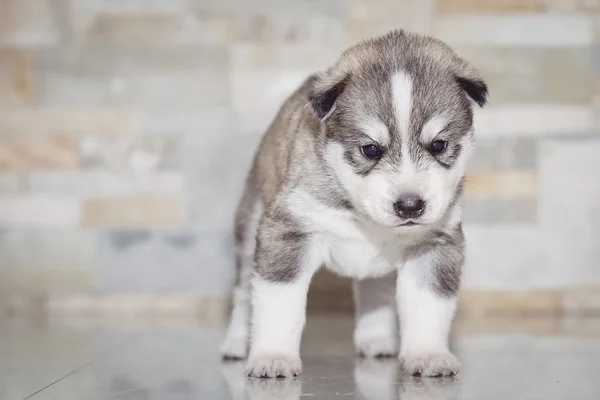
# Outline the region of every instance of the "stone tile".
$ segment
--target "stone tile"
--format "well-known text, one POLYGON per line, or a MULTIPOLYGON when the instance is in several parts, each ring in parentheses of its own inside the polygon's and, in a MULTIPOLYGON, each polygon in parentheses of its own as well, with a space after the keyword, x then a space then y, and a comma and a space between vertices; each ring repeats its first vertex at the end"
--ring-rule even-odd
POLYGON ((173 226, 181 223, 184 218, 184 206, 179 198, 175 197, 161 196, 146 196, 144 197, 118 198, 103 198, 86 200, 83 205, 82 218, 82 225, 88 227, 101 227, 114 226, 118 227, 137 226, 173 226))
POLYGON ((351 43, 387 33, 389 31, 400 28, 426 34, 431 34, 435 17, 436 5, 436 0, 420 0, 417 2, 409 0, 351 0, 348 13, 347 21, 349 38, 351 43))
POLYGON ((246 41, 282 43, 306 43, 323 44, 323 38, 327 38, 327 43, 334 43, 347 44, 345 17, 347 5, 347 0, 333 0, 319 2, 317 7, 313 2, 308 2, 304 0, 294 0, 282 2, 277 0, 247 1, 242 0, 233 0, 231 4, 233 36, 234 40, 246 41))
POLYGON ((78 230, 46 229, 42 230, 10 230, 0 231, 0 290, 41 293, 73 293, 86 292, 91 288, 96 251, 96 236, 94 232, 78 230))
POLYGON ((0 113, 0 136, 9 135, 18 137, 29 136, 78 135, 104 136, 114 138, 125 135, 129 136, 139 134, 141 127, 140 113, 132 110, 124 109, 95 109, 79 110, 63 108, 63 109, 18 108, 12 109, 10 113, 0 113))
POLYGON ((284 100, 307 78, 312 74, 326 68, 337 59, 343 50, 343 47, 324 45, 264 45, 240 44, 232 47, 231 68, 231 87, 233 95, 232 100, 235 111, 248 112, 267 109, 273 110, 279 108, 284 100), (260 93, 260 101, 257 101, 257 93, 260 93))
POLYGON ((481 138, 476 138, 476 143, 475 150, 469 162, 469 171, 478 172, 491 172, 501 170, 535 170, 537 165, 538 152, 537 148, 538 142, 536 139, 528 137, 520 137, 488 138, 485 137, 481 138))
POLYGON ((233 238, 230 231, 219 231, 203 232, 195 230, 176 230, 164 231, 134 230, 114 230, 103 233, 100 248, 97 287, 101 293, 201 293, 205 296, 228 294, 234 278, 233 249, 233 238))
POLYGON ((595 125, 594 109, 590 106, 561 105, 518 104, 492 107, 475 111, 475 129, 477 136, 483 138, 517 136, 538 136, 567 135, 591 132, 595 125))
POLYGON ((561 14, 557 13, 547 14, 536 13, 531 15, 523 14, 516 14, 507 16, 490 14, 450 15, 438 18, 433 34, 452 45, 468 44, 473 45, 526 47, 582 47, 589 46, 593 40, 593 30, 591 16, 584 14, 561 14), (561 25, 561 29, 555 28, 561 25))
POLYGON ((137 136, 133 137, 123 137, 115 139, 109 139, 102 137, 82 137, 79 143, 80 167, 87 170, 96 169, 140 173, 147 174, 159 170, 172 169, 176 168, 178 150, 180 143, 177 138, 165 136, 137 136))
POLYGON ((24 184, 23 179, 21 175, 16 173, 0 173, 0 196, 8 194, 15 194, 21 192, 24 188, 24 184))
POLYGON ((543 230, 546 255, 546 273, 539 277, 540 284, 565 287, 575 285, 600 285, 600 271, 597 266, 600 255, 600 202, 600 180, 596 179, 600 164, 598 153, 600 149, 600 138, 591 138, 545 140, 540 146, 540 190, 539 217, 540 225, 543 230))
POLYGON ((0 45, 8 45, 32 47, 56 45, 60 38, 60 32, 57 23, 55 11, 57 11, 54 7, 55 3, 51 0, 3 0, 0 4, 0 45))
POLYGON ((153 46, 123 45, 121 46, 91 46, 62 48, 42 51, 39 56, 39 73, 40 101, 43 105, 53 107, 115 106, 180 107, 206 107, 227 105, 229 97, 227 69, 228 61, 227 49, 221 46, 153 46))
POLYGON ((218 229, 231 229, 233 225, 235 210, 243 192, 246 178, 251 166, 252 161, 260 140, 260 136, 247 135, 242 137, 235 135, 225 136, 217 138, 218 134, 214 134, 208 138, 188 138, 182 158, 187 180, 189 182, 188 193, 189 222, 203 230, 218 229), (207 144, 210 148, 210 152, 206 152, 207 144))
POLYGON ((76 138, 66 135, 50 135, 38 137, 20 137, 13 135, 9 136, 0 136, 0 172, 24 172, 36 170, 71 170, 76 168, 78 163, 77 144, 76 138))
POLYGON ((466 260, 463 277, 463 288, 468 289, 487 291, 491 290, 520 291, 539 287, 540 277, 545 269, 545 246, 538 227, 525 224, 502 225, 498 224, 491 225, 470 223, 464 225, 464 229, 467 243, 466 260))
POLYGON ((575 48, 533 48, 483 47, 467 47, 461 46, 454 48, 460 55, 474 65, 481 73, 490 88, 490 98, 489 106, 519 103, 556 104, 588 104, 593 94, 592 75, 592 55, 589 47, 575 48))
POLYGON ((30 104, 33 100, 35 95, 34 68, 34 62, 31 53, 18 50, 14 48, 0 48, 0 107, 11 106, 20 106, 30 104))
POLYGON ((466 197, 483 198, 491 197, 512 198, 516 197, 523 198, 534 198, 538 192, 538 177, 536 172, 517 170, 505 170, 497 172, 472 172, 467 175, 464 189, 466 197))
POLYGON ((509 13, 530 12, 538 12, 543 10, 545 0, 438 0, 438 13, 442 14, 455 13, 496 12, 496 13, 505 12, 509 13))
POLYGON ((70 228, 78 226, 81 218, 81 205, 79 201, 69 198, 53 195, 36 196, 14 195, 0 197, 0 227, 21 228, 70 228))
POLYGON ((537 219, 537 199, 533 198, 507 198, 503 197, 495 198, 475 198, 467 197, 464 201, 463 212, 463 220, 467 223, 490 224, 496 224, 535 223, 537 219))
POLYGON ((183 195, 185 190, 185 184, 182 174, 178 172, 159 172, 150 174, 118 173, 103 171, 73 171, 69 172, 34 172, 27 175, 27 192, 36 195, 57 195, 80 199, 115 197, 158 196, 172 196, 179 197, 183 195))

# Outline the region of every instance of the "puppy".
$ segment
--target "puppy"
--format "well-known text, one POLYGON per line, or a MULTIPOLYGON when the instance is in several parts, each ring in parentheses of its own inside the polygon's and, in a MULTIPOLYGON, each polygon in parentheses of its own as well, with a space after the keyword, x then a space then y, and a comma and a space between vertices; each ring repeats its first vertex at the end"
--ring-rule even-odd
POLYGON ((356 324, 354 339, 357 353, 367 357, 399 355, 404 369, 410 375, 441 376, 457 374, 462 366, 448 348, 448 337, 456 307, 465 247, 461 223, 461 199, 466 166, 474 145, 473 108, 486 104, 487 86, 476 71, 440 40, 403 31, 395 31, 348 48, 331 68, 308 78, 285 102, 263 137, 248 178, 235 221, 238 272, 231 321, 221 351, 225 358, 248 358, 246 372, 251 377, 292 377, 301 373, 300 342, 305 320, 307 291, 313 274, 323 266, 355 280, 356 324))

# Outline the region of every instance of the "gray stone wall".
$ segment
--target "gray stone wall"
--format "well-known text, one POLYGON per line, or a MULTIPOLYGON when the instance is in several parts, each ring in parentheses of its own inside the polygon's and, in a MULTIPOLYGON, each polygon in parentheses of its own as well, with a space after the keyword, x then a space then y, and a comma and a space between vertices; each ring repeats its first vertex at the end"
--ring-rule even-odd
POLYGON ((0 5, 0 292, 68 295, 74 293, 191 293, 218 296, 227 294, 233 279, 231 220, 255 146, 281 102, 305 76, 330 64, 345 47, 359 40, 397 27, 440 36, 481 69, 491 88, 490 106, 477 115, 478 149, 470 166, 464 222, 470 244, 464 287, 479 290, 519 290, 600 287, 600 130, 598 126, 600 2, 587 0, 255 0, 1 0, 0 5))

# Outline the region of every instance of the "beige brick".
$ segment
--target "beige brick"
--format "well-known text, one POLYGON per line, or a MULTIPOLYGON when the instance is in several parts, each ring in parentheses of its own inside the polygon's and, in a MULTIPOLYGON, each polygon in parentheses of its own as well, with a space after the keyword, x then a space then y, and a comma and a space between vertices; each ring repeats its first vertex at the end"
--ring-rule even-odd
POLYGON ((20 136, 35 135, 91 135, 107 137, 117 137, 125 135, 137 135, 141 129, 141 116, 139 112, 133 110, 123 109, 44 109, 30 108, 28 109, 16 109, 9 112, 0 113, 0 137, 4 135, 20 136))
POLYGON ((600 10, 600 0, 544 0, 545 10, 552 12, 572 12, 576 11, 593 12, 600 10))
POLYGON ((76 169, 78 162, 78 155, 76 138, 66 135, 46 135, 48 136, 34 137, 0 136, 0 172, 24 172, 38 170, 67 170, 76 169))
POLYGON ((84 203, 83 210, 83 225, 88 227, 111 226, 170 226, 179 224, 183 218, 183 207, 180 199, 169 197, 140 197, 136 198, 110 198, 89 200, 84 203))
POLYGON ((565 290, 563 298, 563 308, 566 314, 584 315, 595 314, 600 314, 600 287, 579 287, 565 290))
POLYGON ((477 173, 475 172, 468 174, 465 184, 465 192, 466 196, 481 197, 533 197, 537 195, 538 187, 538 181, 536 173, 529 171, 502 171, 500 172, 485 172, 477 173))
POLYGON ((119 14, 97 15, 84 25, 79 28, 76 34, 78 42, 89 43, 144 43, 153 44, 157 43, 182 44, 208 44, 227 43, 233 35, 231 25, 228 19, 201 12, 197 13, 173 14, 119 14))
POLYGON ((47 228, 74 227, 78 225, 80 221, 81 211, 81 204, 78 200, 58 196, 48 195, 33 196, 17 195, 0 197, 0 227, 25 228, 47 228))
POLYGON ((464 315, 555 315, 560 313, 562 308, 561 301, 561 292, 554 290, 537 290, 525 292, 483 291, 474 291, 460 291, 459 297, 458 310, 464 315))
POLYGON ((34 71, 33 73, 34 62, 31 53, 26 52, 10 48, 0 48, 0 107, 29 104, 33 100, 35 92, 34 71))
POLYGON ((535 12, 543 10, 545 0, 438 0, 438 12, 442 14, 449 13, 487 12, 535 12))
POLYGON ((49 45, 56 44, 59 39, 59 31, 54 17, 53 6, 55 2, 51 0, 2 0, 0 3, 0 44, 4 44, 30 46, 49 45))
POLYGON ((391 30, 401 28, 426 34, 431 33, 435 16, 436 0, 421 0, 417 1, 409 0, 351 0, 349 7, 347 21, 349 40, 352 43, 374 36, 384 34, 391 30))

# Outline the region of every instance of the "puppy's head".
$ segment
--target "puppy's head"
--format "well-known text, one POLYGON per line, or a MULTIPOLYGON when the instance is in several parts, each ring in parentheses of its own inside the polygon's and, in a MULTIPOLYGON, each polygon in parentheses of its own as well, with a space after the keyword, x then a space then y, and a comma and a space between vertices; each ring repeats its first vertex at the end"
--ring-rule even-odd
POLYGON ((310 103, 322 126, 324 158, 357 210, 381 225, 395 227, 432 224, 444 217, 460 193, 468 159, 473 146, 473 106, 486 104, 487 87, 474 69, 439 40, 401 31, 394 31, 384 36, 361 43, 345 51, 336 64, 316 77, 310 95, 310 103))

